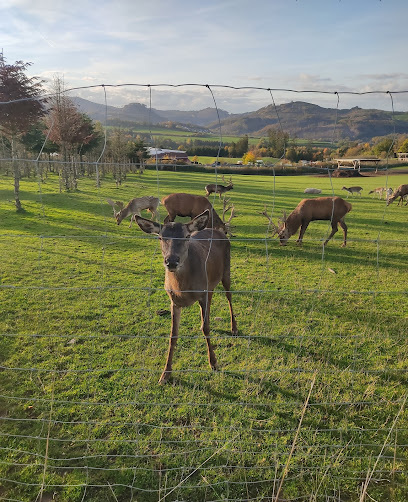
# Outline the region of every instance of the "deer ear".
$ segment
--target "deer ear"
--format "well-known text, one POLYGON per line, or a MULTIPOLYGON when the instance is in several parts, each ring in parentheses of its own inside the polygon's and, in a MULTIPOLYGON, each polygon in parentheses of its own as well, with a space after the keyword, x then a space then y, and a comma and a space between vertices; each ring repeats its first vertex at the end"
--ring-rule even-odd
POLYGON ((161 231, 161 225, 158 223, 141 217, 137 215, 135 215, 135 217, 136 221, 141 229, 142 230, 147 233, 158 235, 160 235, 161 231))
POLYGON ((187 229, 190 234, 195 231, 199 231, 204 229, 207 226, 210 214, 208 209, 202 213, 197 216, 192 220, 186 224, 187 229))

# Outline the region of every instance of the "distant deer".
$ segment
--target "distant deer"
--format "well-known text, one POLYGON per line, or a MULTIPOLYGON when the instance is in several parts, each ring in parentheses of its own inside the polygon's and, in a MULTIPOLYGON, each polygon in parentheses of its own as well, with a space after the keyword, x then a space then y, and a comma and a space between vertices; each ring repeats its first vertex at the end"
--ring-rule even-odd
POLYGON ((300 226, 300 232, 297 242, 301 244, 305 232, 310 222, 316 220, 327 220, 331 221, 332 230, 329 236, 323 244, 325 247, 328 242, 338 230, 338 224, 343 229, 344 239, 342 246, 346 246, 347 238, 347 226, 344 221, 345 216, 352 208, 351 204, 339 197, 321 197, 313 199, 303 199, 287 218, 285 212, 282 220, 282 224, 278 227, 272 221, 271 217, 268 216, 266 207, 262 214, 268 218, 269 222, 274 230, 278 235, 281 245, 285 245, 290 237, 297 232, 300 226))
POLYGON ((355 193, 360 195, 361 197, 361 192, 363 189, 362 187, 358 186, 347 187, 343 186, 342 189, 342 190, 346 190, 348 192, 347 197, 347 199, 350 192, 353 195, 355 193))
MULTIPOLYGON (((231 177, 230 178, 227 185, 226 186, 218 184, 209 184, 205 186, 206 194, 206 198, 207 196, 208 198, 211 193, 218 193, 219 195, 220 200, 222 195, 223 194, 228 191, 233 189, 233 185, 231 177)), ((223 177, 222 175, 222 179, 225 184, 225 182, 224 175, 223 177)))
MULTIPOLYGON (((387 205, 391 204, 396 198, 400 197, 400 199, 398 203, 399 206, 400 202, 402 206, 403 204, 404 197, 408 195, 408 184, 403 184, 398 187, 389 198, 387 201, 387 205)), ((407 205, 408 201, 407 201, 405 205, 407 205)))
POLYGON ((235 217, 233 205, 227 209, 232 209, 231 217, 227 222, 223 221, 218 215, 211 204, 206 197, 200 195, 196 195, 184 193, 173 193, 163 198, 161 203, 164 205, 168 213, 163 222, 166 223, 174 221, 177 216, 194 218, 203 212, 208 208, 210 215, 207 226, 211 228, 215 228, 221 230, 226 234, 230 234, 230 220, 235 217))
POLYGON ((315 188, 306 188, 304 191, 304 193, 309 194, 319 194, 323 191, 321 189, 315 188))
POLYGON ((120 224, 123 219, 131 215, 130 223, 129 228, 131 227, 133 221, 135 221, 135 215, 140 216, 141 210, 147 210, 152 214, 151 218, 157 218, 157 209, 161 201, 157 198, 152 196, 142 196, 144 197, 136 198, 132 199, 127 205, 123 207, 123 203, 118 201, 114 202, 110 199, 107 199, 108 203, 113 207, 115 217, 118 225, 120 224), (115 207, 119 207, 122 206, 119 211, 115 211, 115 207))
POLYGON ((208 356, 210 366, 213 370, 217 369, 217 360, 210 339, 210 307, 214 290, 220 281, 224 287, 229 306, 232 334, 237 334, 237 326, 233 311, 232 303, 230 273, 230 243, 223 232, 214 228, 206 228, 210 218, 210 210, 206 208, 204 212, 185 224, 178 222, 170 222, 164 225, 136 216, 136 221, 144 232, 159 235, 165 270, 165 288, 171 301, 171 309, 172 321, 168 353, 166 363, 158 383, 166 383, 171 376, 173 355, 179 334, 179 328, 181 309, 191 305, 198 301, 201 309, 201 329, 207 342, 208 356))
POLYGON ((376 193, 379 197, 379 199, 382 199, 382 196, 386 190, 384 187, 378 187, 373 190, 369 191, 369 194, 373 194, 376 195, 376 193))

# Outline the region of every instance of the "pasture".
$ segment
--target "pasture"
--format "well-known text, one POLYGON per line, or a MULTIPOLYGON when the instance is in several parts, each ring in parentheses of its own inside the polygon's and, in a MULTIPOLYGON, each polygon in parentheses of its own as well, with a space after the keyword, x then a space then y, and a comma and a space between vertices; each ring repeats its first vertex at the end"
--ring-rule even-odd
MULTIPOLYGON (((201 331, 198 304, 183 310, 171 382, 162 386, 157 384, 166 356, 170 326, 169 300, 163 288, 164 269, 158 241, 125 220, 118 227, 106 199, 126 201, 144 195, 162 196, 179 191, 204 195, 204 184, 216 181, 213 174, 145 171, 144 176, 130 175, 119 188, 107 177, 97 189, 93 178, 80 178, 77 192, 58 193, 58 178, 51 174, 41 186, 36 179, 22 179, 20 196, 25 212, 14 212, 12 178, 0 177, 0 239, 1 427, 0 498, 4 500, 77 502, 138 501, 355 501, 384 500, 402 502, 408 499, 408 418, 407 399, 408 343, 408 206, 387 205, 367 192, 379 186, 407 184, 407 175, 367 177, 350 180, 308 176, 233 176, 234 189, 228 194, 236 210, 231 253, 233 301, 239 332, 235 337, 230 333, 227 301, 220 285, 214 295, 211 316, 211 334, 220 370, 211 372, 201 331), (283 248, 268 230, 266 218, 260 214, 266 204, 274 219, 298 205, 306 187, 322 188, 322 196, 337 195, 347 198, 341 186, 362 185, 362 196, 348 196, 354 207, 347 217, 348 245, 343 249, 341 229, 323 250, 322 243, 330 230, 328 222, 311 222, 300 248, 294 235, 283 248)), ((210 199, 220 214, 221 204, 217 195, 210 199)), ((160 221, 164 220, 165 210, 160 206, 160 221)))

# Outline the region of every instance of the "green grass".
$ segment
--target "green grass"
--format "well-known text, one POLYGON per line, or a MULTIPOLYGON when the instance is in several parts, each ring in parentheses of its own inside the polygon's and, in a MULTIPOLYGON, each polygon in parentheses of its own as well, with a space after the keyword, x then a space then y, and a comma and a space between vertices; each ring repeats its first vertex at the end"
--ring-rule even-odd
MULTIPOLYGON (((211 328, 220 371, 210 372, 199 324, 199 305, 184 310, 170 385, 156 385, 165 361, 170 326, 169 301, 163 289, 164 270, 157 241, 124 222, 117 227, 106 199, 125 200, 148 194, 163 196, 177 190, 204 195, 204 185, 216 178, 208 174, 146 171, 142 177, 130 174, 119 188, 107 177, 98 190, 92 179, 80 179, 78 192, 58 194, 58 179, 50 175, 40 187, 35 179, 21 180, 21 195, 24 211, 16 214, 13 205, 12 178, 0 177, 0 282, 1 426, 0 499, 27 501, 37 500, 43 489, 43 500, 75 501, 171 501, 272 500, 287 463, 312 380, 316 379, 280 492, 281 500, 360 500, 361 486, 372 473, 367 500, 407 501, 408 497, 408 412, 406 408, 408 356, 408 290, 407 207, 389 206, 367 194, 370 189, 387 184, 394 188, 407 180, 404 175, 359 178, 356 184, 363 186, 363 196, 352 199, 353 209, 346 219, 349 229, 348 247, 342 248, 340 231, 323 252, 321 243, 328 231, 328 222, 311 222, 302 247, 298 247, 293 236, 285 248, 267 234, 266 219, 260 214, 266 205, 275 218, 297 206, 307 186, 322 188, 322 195, 344 195, 345 180, 310 176, 282 177, 233 175, 234 190, 229 194, 237 213, 232 244, 232 281, 239 336, 230 335, 227 303, 221 288, 214 294, 211 328)), ((220 210, 220 201, 214 197, 215 209, 220 210)))

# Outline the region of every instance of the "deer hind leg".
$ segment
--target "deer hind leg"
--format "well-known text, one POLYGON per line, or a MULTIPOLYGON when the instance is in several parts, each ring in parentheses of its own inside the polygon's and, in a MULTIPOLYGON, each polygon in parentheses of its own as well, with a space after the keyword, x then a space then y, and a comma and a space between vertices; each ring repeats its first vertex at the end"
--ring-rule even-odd
POLYGON ((233 312, 232 301, 232 296, 230 288, 231 288, 230 271, 230 267, 228 266, 229 267, 225 267, 224 274, 222 280, 222 284, 225 290, 225 292, 229 306, 230 315, 231 321, 231 333, 235 336, 238 332, 238 330, 235 317, 233 312))
POLYGON ((339 220, 339 224, 343 231, 344 239, 342 245, 342 247, 345 247, 347 242, 347 230, 348 228, 346 224, 343 220, 339 220))
POLYGON ((301 226, 299 236, 296 242, 301 245, 302 244, 302 240, 305 232, 310 222, 303 222, 301 226))
MULTIPOLYGON (((336 222, 332 222, 332 230, 330 234, 326 240, 325 241, 323 245, 326 246, 328 242, 334 235, 338 230, 338 223, 336 222)), ((341 224, 342 228, 344 227, 341 224)))
POLYGON ((169 379, 171 375, 172 369, 172 364, 173 354, 177 343, 179 331, 180 318, 181 314, 181 307, 178 307, 172 303, 171 306, 171 313, 172 321, 170 337, 169 342, 168 353, 166 363, 162 374, 159 380, 159 384, 166 383, 169 379))
POLYGON ((211 302, 213 293, 209 291, 206 296, 201 300, 199 300, 199 304, 201 309, 201 316, 202 320, 201 329, 206 340, 208 353, 208 358, 210 366, 212 370, 217 370, 217 363, 216 358, 211 342, 209 334, 210 332, 210 322, 209 324, 211 302))

